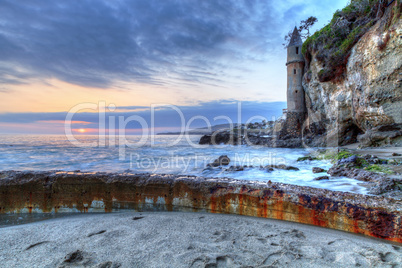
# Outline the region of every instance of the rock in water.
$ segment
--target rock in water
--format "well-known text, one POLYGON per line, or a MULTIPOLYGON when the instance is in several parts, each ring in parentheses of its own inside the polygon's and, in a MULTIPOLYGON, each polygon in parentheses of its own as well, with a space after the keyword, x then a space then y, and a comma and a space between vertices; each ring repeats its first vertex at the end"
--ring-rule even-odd
POLYGON ((230 172, 239 171, 244 171, 244 168, 247 166, 230 166, 229 168, 224 171, 226 171, 230 172))
POLYGON ((268 165, 263 168, 268 170, 273 168, 274 169, 291 170, 298 171, 299 169, 299 168, 291 166, 283 165, 285 164, 282 164, 278 165, 268 165))
POLYGON ((226 155, 222 155, 217 159, 215 159, 213 163, 206 165, 209 166, 216 167, 221 166, 225 166, 229 165, 230 161, 230 158, 226 155))
POLYGON ((201 145, 206 145, 211 144, 211 135, 205 135, 201 137, 199 143, 201 145))
POLYGON ((216 131, 214 132, 210 135, 206 135, 202 136, 199 142, 199 144, 204 145, 204 144, 211 145, 228 144, 237 145, 241 145, 242 143, 242 138, 239 136, 230 132, 231 131, 223 131, 219 130, 221 131, 216 131))
POLYGON ((317 167, 313 167, 312 170, 313 173, 321 173, 325 171, 324 169, 317 167))
POLYGON ((318 181, 323 180, 329 180, 329 176, 321 176, 314 179, 314 180, 318 181))
POLYGON ((319 160, 315 157, 310 156, 306 156, 304 157, 299 157, 297 160, 297 162, 304 161, 308 161, 319 160))
POLYGON ((383 180, 387 178, 384 175, 373 172, 368 171, 361 169, 344 167, 335 165, 328 170, 328 174, 335 177, 339 177, 343 176, 354 179, 362 181, 378 182, 383 180))

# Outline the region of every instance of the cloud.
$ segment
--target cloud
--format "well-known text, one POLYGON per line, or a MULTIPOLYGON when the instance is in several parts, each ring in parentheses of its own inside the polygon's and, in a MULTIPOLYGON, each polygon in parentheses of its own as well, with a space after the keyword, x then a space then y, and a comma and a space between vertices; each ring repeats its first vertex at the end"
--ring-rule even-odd
MULTIPOLYGON (((181 113, 187 125, 191 118, 202 116, 213 125, 219 124, 228 123, 226 119, 215 119, 223 116, 229 119, 234 123, 245 122, 255 116, 260 116, 264 117, 268 120, 272 120, 272 117, 277 117, 281 115, 282 109, 286 107, 286 103, 282 102, 254 102, 250 101, 240 102, 233 100, 222 100, 218 101, 204 102, 197 105, 179 106, 174 106, 176 110, 170 106, 162 106, 154 107, 154 114, 151 113, 151 107, 138 106, 116 107, 115 112, 106 112, 106 126, 108 126, 112 116, 118 129, 119 117, 125 120, 134 115, 143 118, 148 126, 151 127, 152 117, 156 128, 174 128, 179 129, 181 125, 181 113), (128 111, 121 112, 121 108, 128 111), (138 111, 138 107, 143 108, 138 111)), ((65 120, 68 112, 61 112, 57 113, 4 113, 0 114, 0 123, 19 124, 40 124, 46 123, 46 125, 53 124, 58 125, 65 120)), ((97 127, 99 120, 99 115, 95 112, 82 112, 74 115, 72 124, 76 127, 97 127)), ((190 128, 204 127, 207 124, 202 119, 196 119, 191 123, 190 128)), ((140 125, 136 122, 132 122, 127 125, 127 129, 139 129, 140 125)), ((256 120, 261 122, 261 119, 256 120)))
POLYGON ((0 82, 4 84, 29 83, 31 79, 41 79, 56 78, 67 82, 85 86, 106 88, 118 81, 131 81, 159 85, 181 82, 191 85, 210 84, 221 87, 230 76, 230 70, 242 68, 240 63, 247 61, 260 61, 267 58, 277 47, 268 45, 279 43, 282 36, 281 22, 273 10, 274 1, 256 0, 214 0, 208 1, 190 0, 186 1, 164 0, 107 1, 103 0, 73 0, 62 2, 50 0, 39 1, 20 0, 22 1, 4 0, 0 2, 0 67, 3 71, 0 76, 0 82))

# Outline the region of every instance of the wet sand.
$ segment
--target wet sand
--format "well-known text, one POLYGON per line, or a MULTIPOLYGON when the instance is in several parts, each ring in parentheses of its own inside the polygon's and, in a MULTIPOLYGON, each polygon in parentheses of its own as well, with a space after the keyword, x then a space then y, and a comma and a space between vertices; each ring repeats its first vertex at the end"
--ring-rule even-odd
POLYGON ((123 212, 107 214, 83 214, 9 227, 0 228, 0 267, 246 267, 350 267, 355 266, 402 267, 402 246, 366 237, 334 230, 283 221, 234 215, 199 213, 167 212, 123 212))
POLYGON ((368 154, 376 156, 380 158, 384 158, 388 159, 389 158, 398 159, 402 159, 402 156, 392 156, 393 153, 396 153, 402 155, 402 147, 388 147, 368 148, 358 149, 359 143, 354 143, 356 144, 353 144, 341 147, 341 148, 350 150, 352 152, 357 154, 364 155, 368 154))

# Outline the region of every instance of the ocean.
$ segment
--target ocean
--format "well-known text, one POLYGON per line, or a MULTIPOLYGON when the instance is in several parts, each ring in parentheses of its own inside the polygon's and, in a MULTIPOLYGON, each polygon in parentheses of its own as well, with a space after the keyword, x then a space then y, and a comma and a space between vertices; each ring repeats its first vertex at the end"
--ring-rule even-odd
POLYGON ((63 135, 0 135, 0 170, 55 170, 91 172, 117 172, 148 173, 190 175, 212 177, 226 177, 236 179, 255 181, 271 181, 339 191, 367 194, 367 189, 362 182, 344 177, 331 178, 327 180, 317 181, 313 179, 327 174, 324 173, 314 174, 311 167, 319 167, 327 170, 333 165, 328 161, 310 161, 296 162, 298 158, 309 154, 309 149, 270 148, 259 146, 243 146, 222 145, 218 146, 204 145, 198 145, 200 136, 195 135, 180 137, 171 135, 139 136, 126 136, 125 146, 118 146, 123 142, 102 140, 96 135, 84 135, 76 136, 75 145, 63 135), (229 166, 220 168, 208 168, 207 164, 212 162, 221 155, 227 155, 231 160, 229 166), (299 171, 275 170, 271 172, 259 168, 269 164, 284 164, 297 167, 299 171), (230 166, 249 166, 242 171, 230 171, 226 169, 230 166))

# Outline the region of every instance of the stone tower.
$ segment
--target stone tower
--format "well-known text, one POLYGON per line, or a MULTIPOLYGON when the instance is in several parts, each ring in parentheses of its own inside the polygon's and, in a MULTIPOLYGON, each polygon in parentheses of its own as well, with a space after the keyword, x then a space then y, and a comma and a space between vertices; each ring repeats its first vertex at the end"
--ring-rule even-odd
POLYGON ((294 137, 301 137, 301 129, 304 121, 306 108, 305 104, 304 93, 302 82, 304 71, 305 60, 302 54, 302 45, 303 43, 300 35, 296 27, 295 27, 290 41, 287 47, 287 100, 286 133, 287 136, 294 137))

